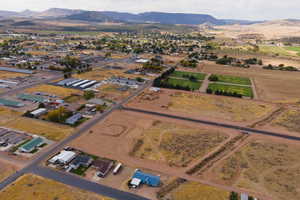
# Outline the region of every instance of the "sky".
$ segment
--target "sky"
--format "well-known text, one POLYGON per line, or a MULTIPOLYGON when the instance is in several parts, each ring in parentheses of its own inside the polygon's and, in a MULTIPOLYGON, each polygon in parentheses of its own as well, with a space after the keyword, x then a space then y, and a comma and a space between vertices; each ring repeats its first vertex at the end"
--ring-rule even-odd
POLYGON ((294 18, 300 19, 300 5, 299 0, 2 0, 0 10, 21 11, 28 9, 36 11, 41 11, 50 8, 59 8, 80 9, 100 11, 117 11, 137 13, 150 11, 173 12, 204 14, 210 14, 217 18, 228 19, 268 20, 294 18))

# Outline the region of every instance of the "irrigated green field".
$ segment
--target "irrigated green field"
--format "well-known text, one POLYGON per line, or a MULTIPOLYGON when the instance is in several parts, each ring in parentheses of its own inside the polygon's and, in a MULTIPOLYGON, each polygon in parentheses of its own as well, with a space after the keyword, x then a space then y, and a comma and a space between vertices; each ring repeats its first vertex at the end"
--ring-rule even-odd
POLYGON ((251 85, 251 81, 250 79, 245 77, 241 77, 226 75, 214 75, 218 77, 218 82, 231 83, 233 84, 248 85, 250 86, 251 85))
POLYGON ((187 80, 181 79, 169 78, 166 80, 168 84, 175 86, 179 86, 188 87, 192 89, 193 90, 198 90, 201 86, 202 82, 194 81, 187 80))
POLYGON ((188 77, 194 77, 198 80, 204 80, 206 76, 206 74, 200 73, 196 73, 184 71, 175 71, 169 76, 174 77, 188 79, 188 77))
POLYGON ((227 92, 241 94, 242 96, 249 97, 253 98, 253 92, 251 87, 242 86, 228 85, 221 84, 217 83, 210 83, 208 89, 210 89, 214 92, 218 91, 222 91, 227 92))

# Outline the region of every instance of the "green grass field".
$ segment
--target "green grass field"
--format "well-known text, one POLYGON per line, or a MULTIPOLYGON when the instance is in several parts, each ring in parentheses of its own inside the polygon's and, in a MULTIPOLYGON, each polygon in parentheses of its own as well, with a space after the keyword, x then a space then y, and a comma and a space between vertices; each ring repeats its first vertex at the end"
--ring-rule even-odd
POLYGON ((300 56, 300 46, 295 46, 291 47, 285 47, 285 49, 289 51, 294 51, 298 53, 296 54, 300 56))
POLYGON ((280 56, 294 56, 294 54, 289 51, 295 51, 300 53, 300 47, 288 47, 272 46, 259 46, 260 50, 260 52, 268 54, 278 54, 280 56))
POLYGON ((231 83, 233 84, 248 85, 250 86, 251 84, 251 82, 249 78, 243 77, 238 77, 227 75, 216 75, 218 78, 218 82, 231 83))
POLYGON ((187 86, 194 90, 198 90, 201 86, 202 82, 196 82, 187 80, 179 79, 171 78, 169 78, 166 80, 168 84, 175 86, 178 85, 183 86, 187 86))
POLYGON ((175 77, 187 79, 185 76, 193 76, 198 80, 204 80, 206 76, 206 74, 201 73, 197 73, 182 71, 175 71, 169 76, 171 77, 175 77))
POLYGON ((207 87, 210 89, 214 92, 219 90, 220 91, 224 91, 233 93, 234 92, 235 92, 244 96, 253 98, 253 92, 251 87, 236 86, 232 85, 227 85, 216 83, 212 83, 207 87))

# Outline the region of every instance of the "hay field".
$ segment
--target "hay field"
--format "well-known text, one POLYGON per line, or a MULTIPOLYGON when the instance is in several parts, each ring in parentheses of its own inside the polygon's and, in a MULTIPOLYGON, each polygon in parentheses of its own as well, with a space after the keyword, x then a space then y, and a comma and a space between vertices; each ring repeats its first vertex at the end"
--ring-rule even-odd
POLYGON ((229 192, 226 191, 221 189, 205 185, 195 182, 187 182, 182 184, 176 189, 169 194, 168 197, 169 200, 199 200, 199 198, 202 200, 228 200, 229 198, 229 192))
POLYGON ((190 162, 196 158, 203 156, 217 147, 224 141, 229 137, 226 134, 212 130, 204 129, 198 129, 194 127, 191 127, 178 124, 159 121, 153 121, 151 127, 143 131, 141 136, 135 145, 138 145, 134 152, 131 153, 138 158, 167 162, 169 166, 186 167, 190 162))
POLYGON ((276 200, 286 199, 295 200, 300 199, 300 158, 299 156, 300 148, 299 144, 279 140, 277 141, 264 138, 253 139, 253 140, 243 147, 240 150, 221 162, 211 170, 210 178, 215 181, 223 184, 236 186, 241 188, 246 189, 269 196, 276 200))
POLYGON ((76 188, 71 187, 58 182, 57 182, 37 176, 36 175, 26 174, 20 178, 15 182, 0 192, 0 199, 19 200, 112 200, 111 198, 103 197, 99 195, 92 193, 76 188))
POLYGON ((51 85, 43 84, 24 90, 28 93, 40 92, 50 94, 52 94, 60 97, 63 98, 67 97, 73 94, 82 94, 83 92, 81 91, 69 88, 60 87, 51 85))
POLYGON ((68 126, 56 124, 40 120, 32 119, 30 118, 20 117, 7 123, 5 126, 14 129, 19 130, 30 133, 43 136, 51 140, 58 141, 63 139, 68 136, 72 133, 74 129, 68 126))
POLYGON ((254 81, 258 95, 258 98, 261 100, 275 102, 289 101, 290 102, 298 102, 300 99, 300 87, 297 86, 300 84, 300 79, 299 72, 293 72, 270 70, 266 70, 259 67, 252 67, 248 69, 233 67, 223 66, 215 64, 211 62, 205 62, 202 72, 208 73, 221 74, 226 74, 235 76, 248 77, 252 78, 254 81))

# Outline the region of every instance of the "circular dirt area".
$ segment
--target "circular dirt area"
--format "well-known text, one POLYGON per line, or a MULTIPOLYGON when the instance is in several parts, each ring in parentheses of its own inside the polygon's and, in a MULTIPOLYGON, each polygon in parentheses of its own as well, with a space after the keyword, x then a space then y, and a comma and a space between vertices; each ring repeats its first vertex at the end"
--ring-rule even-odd
POLYGON ((126 126, 115 124, 110 124, 112 125, 105 126, 101 131, 102 134, 105 135, 117 137, 121 136, 122 134, 126 132, 127 128, 126 126))

